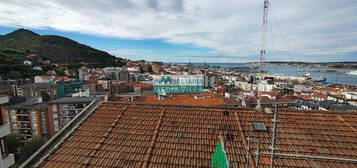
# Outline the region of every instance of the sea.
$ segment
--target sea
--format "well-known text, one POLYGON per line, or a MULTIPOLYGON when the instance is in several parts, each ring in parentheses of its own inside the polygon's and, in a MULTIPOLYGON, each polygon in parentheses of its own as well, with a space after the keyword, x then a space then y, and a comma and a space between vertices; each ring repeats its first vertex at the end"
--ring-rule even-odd
MULTIPOLYGON (((352 71, 356 71, 356 69, 347 69, 320 67, 313 67, 293 66, 271 65, 266 65, 268 66, 264 66, 264 70, 269 74, 279 74, 297 76, 303 76, 306 72, 310 73, 312 78, 314 79, 318 77, 324 77, 327 79, 326 83, 335 84, 343 84, 357 86, 357 75, 347 74, 347 73, 352 71)), ((214 66, 229 67, 249 67, 251 68, 256 67, 249 64, 243 63, 206 63, 206 65, 214 66)), ((203 67, 204 63, 191 63, 194 65, 199 65, 203 67)))

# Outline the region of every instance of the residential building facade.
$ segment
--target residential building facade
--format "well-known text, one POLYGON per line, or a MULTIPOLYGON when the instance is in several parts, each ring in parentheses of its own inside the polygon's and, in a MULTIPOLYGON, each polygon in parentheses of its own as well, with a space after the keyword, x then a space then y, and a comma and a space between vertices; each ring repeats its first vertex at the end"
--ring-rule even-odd
POLYGON ((21 136, 21 140, 24 144, 28 142, 35 136, 47 138, 47 132, 49 124, 47 120, 48 116, 47 111, 46 104, 42 102, 42 97, 32 97, 24 102, 12 105, 6 107, 5 114, 5 118, 6 122, 10 124, 11 132, 15 133, 19 133, 21 136))
POLYGON ((3 105, 9 102, 9 97, 6 95, 0 95, 0 168, 6 168, 10 167, 15 163, 14 154, 10 154, 7 149, 5 141, 5 137, 11 133, 10 130, 10 124, 6 122, 5 118, 5 114, 3 105))
POLYGON ((51 137, 62 128, 67 124, 74 118, 88 105, 92 102, 97 100, 99 98, 93 97, 62 97, 64 98, 59 98, 48 102, 47 106, 49 117, 48 115, 49 127, 48 132, 48 136, 51 137))

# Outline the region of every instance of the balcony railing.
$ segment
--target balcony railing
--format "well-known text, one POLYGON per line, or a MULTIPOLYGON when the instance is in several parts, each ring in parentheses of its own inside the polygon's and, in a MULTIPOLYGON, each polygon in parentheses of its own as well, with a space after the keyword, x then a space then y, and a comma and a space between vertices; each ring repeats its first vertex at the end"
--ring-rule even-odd
POLYGON ((11 154, 7 155, 7 157, 3 158, 3 160, 4 168, 8 168, 15 164, 15 161, 14 154, 11 154))
POLYGON ((5 125, 1 125, 0 128, 0 138, 1 138, 10 134, 10 128, 9 124, 3 124, 5 125))

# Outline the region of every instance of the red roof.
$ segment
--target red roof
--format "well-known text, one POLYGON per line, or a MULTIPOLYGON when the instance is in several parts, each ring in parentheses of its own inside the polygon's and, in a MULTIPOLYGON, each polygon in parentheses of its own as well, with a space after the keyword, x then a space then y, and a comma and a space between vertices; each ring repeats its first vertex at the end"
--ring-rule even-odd
MULTIPOLYGON (((283 97, 275 99, 270 99, 270 98, 266 96, 262 96, 261 98, 262 98, 261 102, 264 103, 268 103, 283 102, 290 102, 294 101, 294 99, 290 97, 283 97)), ((257 103, 257 97, 248 97, 248 103, 257 103)))
POLYGON ((327 99, 328 96, 323 94, 313 94, 312 97, 322 98, 323 99, 327 99))
POLYGON ((297 98, 299 98, 305 100, 310 100, 311 99, 311 95, 304 95, 298 94, 294 96, 297 98))
MULTIPOLYGON (((62 167, 124 167, 128 168, 147 167, 210 167, 210 162, 217 143, 217 139, 219 135, 223 136, 225 148, 230 165, 235 168, 244 167, 246 160, 247 148, 247 136, 252 137, 251 150, 251 156, 249 162, 253 163, 257 142, 260 141, 260 148, 262 152, 269 152, 271 141, 272 114, 257 112, 253 110, 232 108, 214 107, 143 104, 109 103, 104 103, 84 121, 60 144, 43 158, 37 160, 41 162, 39 167, 57 168, 62 167), (251 122, 260 122, 266 125, 268 131, 255 131, 251 122)), ((276 152, 283 153, 341 158, 357 159, 357 136, 356 132, 357 122, 356 113, 338 112, 298 111, 288 111, 284 110, 278 112, 278 130, 276 152)), ((348 162, 282 157, 275 156, 275 167, 293 168, 298 167, 310 168, 317 167, 356 167, 356 163, 348 162)), ((269 156, 261 156, 259 162, 261 167, 269 167, 269 156)))
POLYGON ((340 89, 331 87, 323 87, 319 88, 317 87, 313 87, 313 90, 317 90, 329 92, 335 92, 336 93, 340 91, 340 89))
POLYGON ((218 97, 211 97, 203 98, 198 97, 203 95, 190 95, 184 94, 182 95, 175 95, 172 97, 171 97, 168 99, 161 100, 157 99, 157 97, 153 95, 140 97, 135 101, 147 103, 162 104, 166 104, 185 105, 196 105, 207 106, 224 105, 225 103, 224 98, 218 97), (196 96, 197 98, 193 97, 196 96))

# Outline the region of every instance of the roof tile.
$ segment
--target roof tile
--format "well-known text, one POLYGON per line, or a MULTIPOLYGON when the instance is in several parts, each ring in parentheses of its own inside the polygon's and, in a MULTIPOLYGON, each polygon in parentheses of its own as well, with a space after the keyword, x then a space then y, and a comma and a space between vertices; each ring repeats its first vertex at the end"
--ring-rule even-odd
MULTIPOLYGON (((211 158, 216 144, 217 137, 221 135, 223 137, 228 158, 232 167, 242 167, 246 161, 246 136, 252 136, 251 151, 255 151, 259 140, 262 152, 269 152, 271 140, 272 114, 260 113, 253 110, 218 107, 188 106, 148 104, 104 103, 71 134, 54 152, 41 163, 39 167, 144 167, 186 167, 209 167, 211 158), (263 122, 266 126, 268 131, 257 131, 253 129, 252 122, 263 122), (225 115, 227 110, 230 115, 225 115)), ((357 128, 357 117, 356 113, 304 111, 292 111, 284 110, 278 112, 277 146, 277 152, 295 154, 344 158, 357 159, 357 133, 353 128, 357 128)), ((275 157, 276 167, 356 167, 356 164, 345 162, 300 159, 296 158, 275 157)), ((261 167, 268 167, 271 158, 263 155, 260 159, 261 167)))

